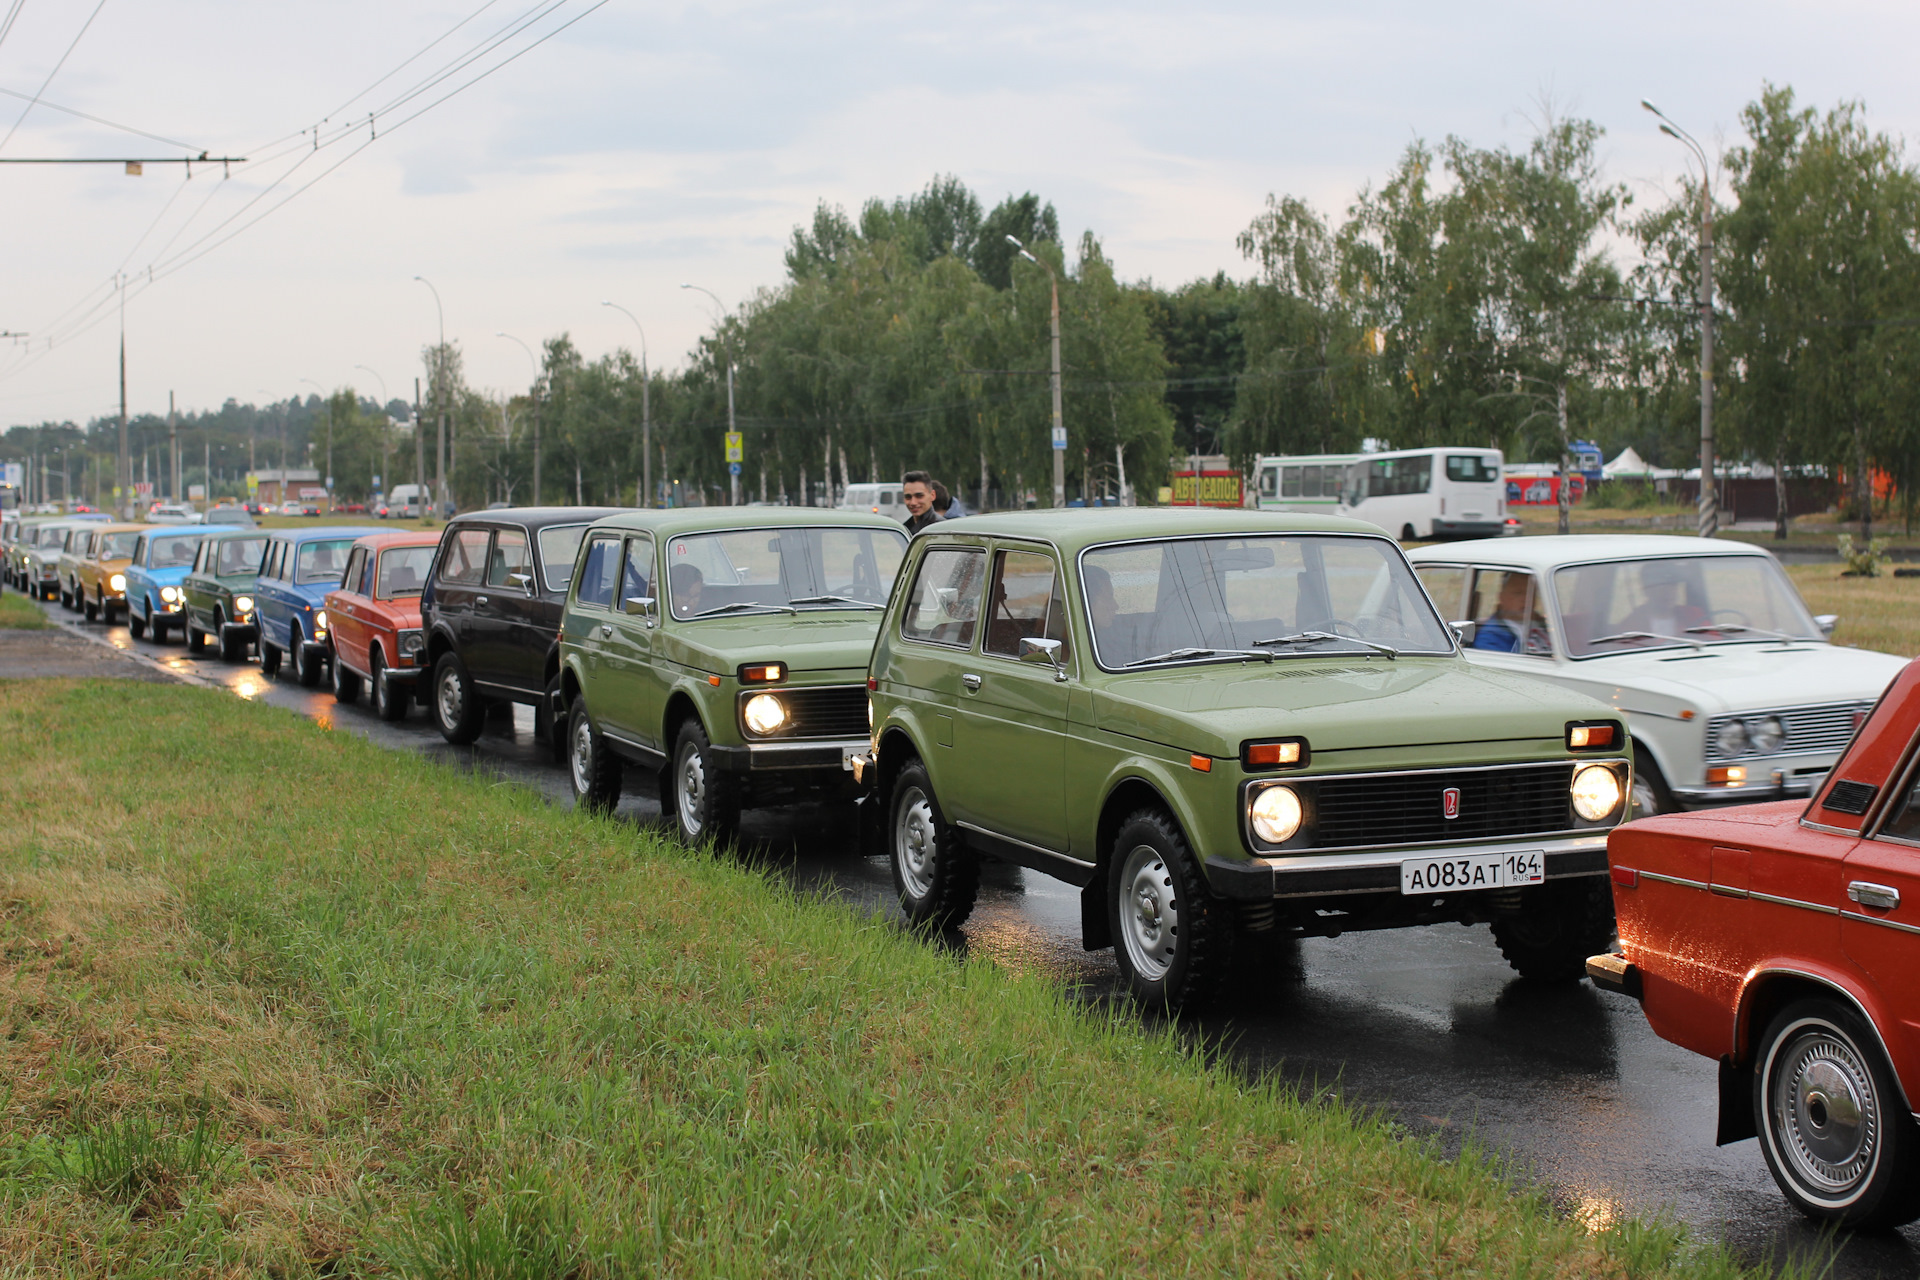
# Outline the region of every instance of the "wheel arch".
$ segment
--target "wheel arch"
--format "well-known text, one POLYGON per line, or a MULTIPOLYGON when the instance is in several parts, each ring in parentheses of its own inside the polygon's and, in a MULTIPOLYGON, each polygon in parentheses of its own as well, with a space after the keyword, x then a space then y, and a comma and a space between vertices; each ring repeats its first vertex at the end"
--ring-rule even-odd
POLYGON ((876 761, 877 794, 883 800, 890 795, 893 781, 909 759, 921 759, 924 764, 925 755, 906 728, 898 724, 889 724, 879 739, 876 761))
POLYGON ((1756 1063, 1758 1040, 1775 1017, 1795 1000, 1810 998, 1830 998, 1856 1014, 1869 1028, 1874 1044, 1891 1071, 1904 1108, 1911 1113, 1915 1110, 1901 1070, 1902 1062, 1893 1054, 1867 999, 1839 975, 1782 966, 1761 968, 1752 974, 1743 986, 1735 1017, 1733 1061, 1744 1067, 1756 1063))
MULTIPOLYGON (((664 709, 661 740, 663 751, 669 756, 673 755, 675 741, 682 725, 690 718, 697 720, 706 728, 706 718, 701 715, 697 700, 685 688, 676 688, 670 692, 664 709)), ((708 732, 711 740, 711 728, 708 732)))
POLYGON ((458 646, 452 635, 443 624, 437 622, 428 630, 425 669, 430 671, 436 668, 441 658, 450 652, 458 652, 458 646))

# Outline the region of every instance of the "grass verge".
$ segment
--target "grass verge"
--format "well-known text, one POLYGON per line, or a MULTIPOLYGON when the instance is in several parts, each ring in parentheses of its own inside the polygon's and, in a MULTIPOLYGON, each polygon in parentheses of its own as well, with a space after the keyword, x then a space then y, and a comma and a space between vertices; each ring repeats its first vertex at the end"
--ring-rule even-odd
POLYGON ((52 625, 47 619, 40 607, 23 594, 16 591, 9 591, 0 596, 0 629, 19 629, 23 630, 44 629, 52 625))
POLYGON ((0 1257, 35 1275, 402 1274, 427 1276, 1196 1274, 1610 1276, 1735 1275, 1729 1261, 1669 1228, 1630 1224, 1593 1235, 1512 1186, 1480 1156, 1448 1162, 1378 1119, 1234 1077, 1168 1031, 1144 1027, 1132 1012, 1077 1009, 1045 980, 1012 975, 613 822, 550 809, 537 798, 208 690, 105 682, 0 683, 0 735, 58 804, 24 809, 0 828, 0 1257))
POLYGON ((1786 566, 1789 575, 1813 614, 1836 614, 1840 617, 1832 640, 1838 643, 1910 657, 1920 656, 1920 579, 1902 579, 1887 575, 1871 578, 1842 578, 1842 564, 1835 562, 1786 566))

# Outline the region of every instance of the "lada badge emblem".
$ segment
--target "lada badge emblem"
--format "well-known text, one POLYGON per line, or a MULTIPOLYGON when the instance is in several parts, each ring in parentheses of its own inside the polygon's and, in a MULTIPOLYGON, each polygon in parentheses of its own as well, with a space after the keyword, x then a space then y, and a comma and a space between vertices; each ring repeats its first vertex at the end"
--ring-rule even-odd
POLYGON ((1461 797, 1460 789, 1456 787, 1448 787, 1443 790, 1442 795, 1443 817, 1449 820, 1455 819, 1459 816, 1461 797))

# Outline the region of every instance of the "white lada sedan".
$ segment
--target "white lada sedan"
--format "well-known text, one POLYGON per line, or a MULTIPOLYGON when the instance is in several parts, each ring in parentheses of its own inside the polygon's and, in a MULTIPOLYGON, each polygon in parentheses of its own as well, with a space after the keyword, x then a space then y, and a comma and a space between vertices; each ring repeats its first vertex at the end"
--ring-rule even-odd
POLYGON ((1573 535, 1416 548, 1408 556, 1443 617, 1456 623, 1469 657, 1482 664, 1543 679, 1614 704, 1624 715, 1635 745, 1634 799, 1639 813, 1806 796, 1826 774, 1905 658, 1829 644, 1834 617, 1813 617, 1772 555, 1760 547, 1729 541, 1677 537, 1573 535))

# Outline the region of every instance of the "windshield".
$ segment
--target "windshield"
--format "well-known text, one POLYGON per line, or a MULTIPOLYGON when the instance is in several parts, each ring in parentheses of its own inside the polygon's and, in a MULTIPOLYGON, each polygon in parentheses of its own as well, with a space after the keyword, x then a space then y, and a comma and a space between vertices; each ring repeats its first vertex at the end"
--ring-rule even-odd
POLYGON ((1572 656, 1582 657, 1680 645, 1792 639, 1817 640, 1823 638, 1789 582, 1769 556, 1741 555, 1662 558, 1567 567, 1554 574, 1560 618, 1572 656))
POLYGON ((141 535, 135 531, 106 535, 102 540, 102 546, 98 548, 96 558, 105 560, 130 558, 141 535))
POLYGON ((384 552, 380 555, 376 586, 376 597, 382 599, 420 595, 437 549, 437 544, 396 548, 384 552))
POLYGON ((338 583, 342 577, 354 538, 311 542, 301 545, 298 550, 295 580, 297 584, 338 583))
POLYGON ((1153 662, 1225 657, 1374 652, 1381 646, 1396 652, 1451 653, 1452 641, 1398 549, 1384 539, 1316 536, 1180 539, 1094 548, 1082 555, 1082 578, 1098 661, 1108 669, 1153 662))
POLYGON ((203 535, 179 535, 157 536, 150 539, 148 562, 149 567, 157 569, 190 566, 203 535))
POLYGON ((1451 481, 1458 483, 1490 483, 1500 479, 1497 457, 1488 455, 1447 455, 1445 461, 1446 476, 1451 481))
POLYGON ((245 573, 257 573, 267 542, 265 538, 241 538, 223 541, 218 547, 215 574, 221 576, 245 573))
POLYGON ((667 545, 667 578, 674 617, 686 618, 723 611, 742 612, 754 608, 854 608, 883 606, 904 555, 905 533, 879 528, 807 527, 739 530, 674 537, 667 545))
POLYGON ((54 548, 63 546, 65 537, 69 529, 65 526, 43 526, 38 530, 37 535, 36 545, 42 548, 54 548))

